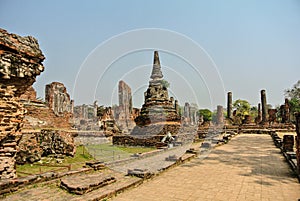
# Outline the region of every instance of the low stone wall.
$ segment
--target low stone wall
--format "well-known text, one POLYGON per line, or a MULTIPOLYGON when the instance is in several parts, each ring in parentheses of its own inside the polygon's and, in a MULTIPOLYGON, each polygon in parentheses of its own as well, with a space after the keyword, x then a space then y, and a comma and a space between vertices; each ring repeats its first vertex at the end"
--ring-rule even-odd
POLYGON ((297 148, 296 152, 297 162, 298 172, 298 176, 300 179, 300 113, 297 113, 296 116, 296 130, 297 134, 296 139, 296 150, 297 148))
POLYGON ((46 156, 52 154, 59 154, 71 156, 75 156, 76 148, 74 141, 74 137, 78 134, 61 131, 53 130, 42 130, 39 132, 34 132, 22 133, 22 137, 19 143, 19 150, 17 153, 16 160, 17 164, 33 163, 40 160, 42 156, 46 156))
POLYGON ((145 138, 145 136, 137 136, 139 135, 133 136, 128 135, 124 135, 122 136, 113 136, 113 144, 116 145, 133 146, 139 146, 154 147, 159 141, 160 143, 164 136, 165 135, 157 135, 145 138))
POLYGON ((88 145, 103 144, 108 143, 112 141, 112 137, 108 137, 104 132, 79 132, 77 136, 74 138, 76 146, 77 145, 88 145))
MULTIPOLYGON (((276 147, 280 149, 287 162, 290 166, 292 170, 296 173, 297 173, 299 181, 300 183, 299 166, 299 161, 297 162, 297 150, 295 154, 293 147, 294 147, 294 136, 292 135, 285 135, 284 134, 283 139, 274 131, 270 131, 270 134, 273 140, 276 147)), ((297 137, 296 135, 296 139, 297 141, 297 137)))

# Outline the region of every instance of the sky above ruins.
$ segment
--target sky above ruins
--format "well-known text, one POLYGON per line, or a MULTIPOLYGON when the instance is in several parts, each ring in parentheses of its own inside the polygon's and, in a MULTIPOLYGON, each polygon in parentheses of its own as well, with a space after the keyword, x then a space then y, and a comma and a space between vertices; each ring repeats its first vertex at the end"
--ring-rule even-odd
POLYGON ((128 1, 78 1, 0 0, 0 27, 9 31, 23 36, 31 35, 37 38, 41 48, 46 57, 44 62, 45 70, 38 78, 34 86, 40 97, 44 97, 44 89, 46 84, 56 81, 64 83, 76 104, 91 104, 96 98, 100 105, 118 104, 117 84, 121 78, 132 87, 134 107, 140 107, 143 102, 143 93, 147 87, 151 70, 154 49, 159 49, 163 73, 165 77, 170 83, 170 95, 178 99, 182 106, 184 102, 197 103, 199 107, 214 109, 218 103, 226 108, 226 92, 233 91, 233 99, 245 99, 255 106, 260 100, 260 89, 266 89, 268 102, 274 106, 282 104, 284 99, 284 90, 290 87, 300 79, 300 0, 270 0, 262 1, 258 0, 246 1, 233 0, 223 1, 216 0, 206 1, 197 0, 191 1, 155 1, 140 1, 136 0, 128 1))

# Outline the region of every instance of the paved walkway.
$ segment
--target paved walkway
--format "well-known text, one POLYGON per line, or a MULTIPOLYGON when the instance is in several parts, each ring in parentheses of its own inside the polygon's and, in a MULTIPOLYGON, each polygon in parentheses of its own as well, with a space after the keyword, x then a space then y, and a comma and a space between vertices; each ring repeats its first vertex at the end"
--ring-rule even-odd
POLYGON ((227 200, 241 200, 284 201, 298 201, 300 198, 300 185, 282 156, 279 149, 275 148, 270 135, 255 135, 248 134, 244 135, 239 135, 233 139, 227 144, 214 149, 204 160, 200 159, 195 159, 183 165, 174 168, 161 174, 160 176, 148 181, 136 188, 126 191, 111 200, 127 201, 134 200, 140 201, 149 200, 153 201, 157 200, 183 200, 187 201, 202 200, 227 200))

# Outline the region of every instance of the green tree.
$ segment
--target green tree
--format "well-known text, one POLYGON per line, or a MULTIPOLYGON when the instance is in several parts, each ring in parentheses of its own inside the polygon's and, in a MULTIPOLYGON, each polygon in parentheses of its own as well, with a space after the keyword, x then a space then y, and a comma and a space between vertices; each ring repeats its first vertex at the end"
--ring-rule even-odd
POLYGON ((163 87, 168 88, 170 87, 170 83, 166 80, 163 79, 162 81, 161 79, 161 83, 163 87))
POLYGON ((199 117, 201 114, 203 116, 203 120, 206 121, 211 121, 212 119, 212 112, 208 109, 202 109, 198 110, 199 117))
POLYGON ((291 99, 294 98, 300 100, 300 80, 297 80, 299 81, 295 84, 293 86, 291 89, 286 89, 285 92, 286 97, 291 99))
POLYGON ((295 84, 294 84, 292 88, 290 89, 285 90, 285 97, 289 99, 290 109, 290 114, 292 115, 291 119, 292 118, 294 113, 296 112, 300 112, 300 80, 297 80, 299 81, 295 84))
POLYGON ((257 106, 252 106, 250 109, 250 113, 249 113, 253 120, 254 119, 258 116, 258 110, 257 106))
POLYGON ((236 114, 240 114, 244 116, 245 115, 249 115, 250 111, 250 105, 248 101, 239 99, 237 100, 233 103, 233 107, 236 111, 236 114))
POLYGON ((234 122, 237 124, 241 124, 245 116, 246 115, 250 115, 250 107, 251 107, 248 101, 239 99, 237 100, 233 103, 233 107, 235 110, 235 117, 234 122))

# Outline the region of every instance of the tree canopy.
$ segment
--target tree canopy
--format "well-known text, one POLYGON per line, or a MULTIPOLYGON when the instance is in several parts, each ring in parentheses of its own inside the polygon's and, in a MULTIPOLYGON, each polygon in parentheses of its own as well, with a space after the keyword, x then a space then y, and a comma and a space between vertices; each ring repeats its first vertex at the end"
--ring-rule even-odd
POLYGON ((250 105, 248 101, 239 99, 237 100, 233 103, 233 107, 236 111, 236 115, 240 115, 242 116, 249 115, 251 105, 250 107, 250 105))
POLYGON ((203 116, 203 120, 206 121, 211 121, 212 119, 212 112, 208 109, 200 109, 199 111, 198 109, 198 114, 203 116))
POLYGON ((168 88, 170 87, 170 83, 166 80, 163 79, 162 81, 161 79, 161 83, 163 87, 168 88))
POLYGON ((285 97, 289 99, 290 109, 290 113, 292 114, 296 112, 300 112, 300 80, 298 80, 296 84, 295 83, 291 89, 286 89, 285 92, 285 97))

